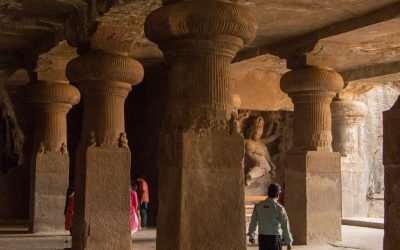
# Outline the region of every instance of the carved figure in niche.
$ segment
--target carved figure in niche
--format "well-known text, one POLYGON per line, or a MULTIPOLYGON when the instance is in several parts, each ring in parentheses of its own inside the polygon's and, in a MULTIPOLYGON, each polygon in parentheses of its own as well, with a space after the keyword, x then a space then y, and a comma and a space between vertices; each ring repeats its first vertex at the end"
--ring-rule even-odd
POLYGON ((92 131, 91 130, 90 135, 88 142, 87 147, 92 147, 96 146, 96 138, 95 133, 96 132, 92 131))
POLYGON ((43 142, 41 142, 39 148, 38 152, 43 154, 43 152, 44 154, 46 150, 45 145, 43 142))
POLYGON ((250 185, 254 180, 260 177, 265 176, 269 174, 274 178, 276 167, 272 160, 268 150, 267 145, 275 140, 279 137, 280 123, 272 121, 267 128, 266 137, 262 139, 264 127, 264 119, 260 116, 255 116, 249 118, 247 122, 247 127, 245 135, 246 140, 245 145, 245 159, 244 163, 245 175, 245 182, 246 186, 250 185))
POLYGON ((60 150, 62 154, 67 154, 68 153, 67 149, 67 145, 64 143, 62 143, 60 150))
POLYGON ((128 142, 127 135, 124 131, 122 134, 121 132, 119 139, 118 146, 122 148, 129 148, 128 142))

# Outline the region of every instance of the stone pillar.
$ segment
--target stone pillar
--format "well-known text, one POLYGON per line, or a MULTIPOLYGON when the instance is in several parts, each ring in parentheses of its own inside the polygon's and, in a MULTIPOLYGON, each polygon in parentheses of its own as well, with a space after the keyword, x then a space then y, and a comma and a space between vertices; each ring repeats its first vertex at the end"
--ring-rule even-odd
POLYGON ((256 25, 254 20, 245 9, 234 4, 220 1, 187 1, 176 3, 171 3, 152 12, 148 17, 145 24, 145 32, 148 38, 158 44, 170 65, 169 82, 169 100, 160 140, 159 177, 159 206, 157 231, 157 249, 186 250, 221 249, 246 249, 244 198, 244 180, 242 162, 244 155, 243 138, 235 132, 229 133, 229 121, 232 110, 232 100, 228 75, 230 63, 240 48, 254 37, 256 25))
POLYGON ((331 143, 332 139, 331 128, 331 114, 330 105, 333 97, 343 86, 343 81, 340 75, 329 69, 314 67, 309 67, 285 73, 281 80, 281 87, 284 92, 288 93, 294 104, 294 136, 293 149, 287 154, 285 173, 285 203, 291 224, 295 244, 308 244, 332 242, 341 240, 341 200, 340 155, 332 152, 331 143))
POLYGON ((118 249, 125 250, 131 249, 130 222, 130 196, 129 192, 130 180, 131 156, 125 132, 124 106, 125 100, 132 87, 143 79, 143 68, 138 62, 130 57, 98 51, 91 51, 69 62, 67 66, 67 76, 70 81, 76 83, 81 91, 84 104, 83 125, 80 142, 77 151, 76 175, 75 180, 76 200, 74 213, 72 249, 100 250, 118 249))
POLYGON ((332 145, 334 152, 339 152, 341 156, 341 170, 342 192, 342 218, 353 217, 367 217, 367 210, 366 197, 368 186, 368 175, 363 155, 359 148, 359 135, 360 125, 368 111, 366 105, 359 101, 350 100, 335 98, 331 104, 333 129, 332 127, 333 138, 332 145))
POLYGON ((30 230, 35 233, 43 233, 63 231, 65 218, 64 216, 65 194, 68 187, 69 171, 69 159, 67 149, 67 128, 66 115, 73 105, 77 104, 80 99, 80 94, 77 88, 67 83, 57 82, 37 81, 26 86, 24 90, 27 103, 33 107, 34 117, 34 135, 30 174, 30 216, 29 220, 30 230))
POLYGON ((394 250, 398 249, 398 243, 400 240, 400 218, 399 214, 400 208, 400 136, 399 126, 400 122, 400 98, 398 98, 395 104, 390 110, 383 112, 383 157, 383 161, 385 169, 385 222, 384 245, 384 250, 394 250))

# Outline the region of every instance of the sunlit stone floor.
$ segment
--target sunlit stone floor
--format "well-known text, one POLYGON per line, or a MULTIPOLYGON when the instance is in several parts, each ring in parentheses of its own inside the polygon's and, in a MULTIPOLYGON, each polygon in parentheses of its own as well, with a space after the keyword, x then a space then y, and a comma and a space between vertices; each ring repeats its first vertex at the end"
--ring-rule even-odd
MULTIPOLYGON (((346 226, 342 226, 342 233, 343 241, 331 244, 310 246, 295 246, 291 249, 312 250, 336 250, 340 249, 347 250, 357 249, 366 250, 381 250, 383 242, 383 229, 377 229, 362 227, 346 226)), ((148 229, 146 230, 142 230, 136 233, 134 236, 133 242, 134 250, 156 250, 155 244, 156 234, 156 229, 148 229)), ((259 250, 257 245, 252 246, 248 245, 248 250, 259 250)))

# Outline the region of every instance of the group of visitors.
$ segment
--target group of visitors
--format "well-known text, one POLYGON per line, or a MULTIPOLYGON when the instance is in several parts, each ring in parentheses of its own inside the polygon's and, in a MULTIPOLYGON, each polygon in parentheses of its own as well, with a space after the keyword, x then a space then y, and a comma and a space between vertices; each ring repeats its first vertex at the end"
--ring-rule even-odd
POLYGON ((138 178, 132 181, 131 180, 130 197, 131 202, 130 204, 131 226, 131 233, 132 235, 140 229, 147 229, 147 212, 149 201, 149 192, 147 182, 142 178, 138 178))
MULTIPOLYGON (((147 213, 149 201, 149 191, 147 183, 142 177, 131 180, 130 191, 130 209, 131 231, 131 236, 140 229, 147 229, 147 213)), ((75 195, 74 188, 70 186, 67 191, 66 199, 66 203, 64 211, 65 219, 65 229, 72 233, 73 212, 74 206, 75 195)))

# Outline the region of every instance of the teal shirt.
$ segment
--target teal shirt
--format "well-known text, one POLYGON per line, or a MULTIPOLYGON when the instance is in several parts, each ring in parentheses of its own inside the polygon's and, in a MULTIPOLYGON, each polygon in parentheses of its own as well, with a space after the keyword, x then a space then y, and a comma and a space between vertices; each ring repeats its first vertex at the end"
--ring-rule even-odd
POLYGON ((288 245, 292 245, 293 239, 290 230, 289 222, 288 217, 285 210, 283 206, 281 205, 274 199, 267 198, 266 200, 260 202, 256 205, 252 214, 251 221, 249 227, 248 234, 250 238, 254 238, 256 229, 258 224, 258 233, 265 235, 282 235, 285 241, 288 245))

